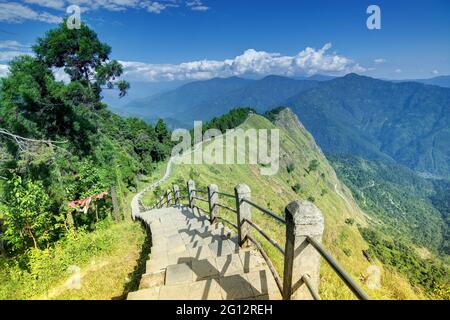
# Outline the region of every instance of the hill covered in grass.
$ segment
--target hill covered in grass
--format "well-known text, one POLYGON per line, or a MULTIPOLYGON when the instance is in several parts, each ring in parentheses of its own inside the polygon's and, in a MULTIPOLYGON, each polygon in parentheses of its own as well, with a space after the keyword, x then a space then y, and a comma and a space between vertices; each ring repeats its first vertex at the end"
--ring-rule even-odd
MULTIPOLYGON (((217 184, 222 192, 233 193, 233 188, 241 182, 251 186, 253 202, 284 216, 284 208, 290 201, 302 199, 314 202, 323 212, 325 219, 324 245, 350 273, 374 298, 395 299, 421 299, 427 297, 420 285, 412 286, 406 277, 374 258, 369 261, 365 254, 369 248, 369 244, 360 233, 360 228, 367 228, 372 218, 361 210, 352 197, 350 190, 339 181, 333 168, 311 136, 290 110, 284 109, 272 116, 273 122, 260 115, 252 115, 238 128, 247 129, 280 129, 280 168, 277 174, 270 176, 260 175, 261 166, 245 164, 237 165, 190 165, 186 164, 174 165, 170 178, 165 184, 145 196, 144 201, 149 205, 173 183, 177 183, 185 193, 186 180, 192 179, 196 182, 198 188, 205 189, 208 184, 217 184), (381 272, 381 281, 378 282, 373 270, 381 272)), ((323 261, 322 265, 320 293, 323 299, 348 299, 355 298, 334 272, 323 261)), ((285 231, 284 226, 254 210, 252 219, 280 243, 284 244, 285 231)), ((281 275, 283 257, 270 244, 260 239, 266 251, 272 259, 281 275)), ((233 214, 221 209, 221 216, 234 222, 236 218, 233 214)), ((223 199, 224 203, 232 207, 236 204, 223 199)), ((208 146, 208 141, 202 147, 208 146)))

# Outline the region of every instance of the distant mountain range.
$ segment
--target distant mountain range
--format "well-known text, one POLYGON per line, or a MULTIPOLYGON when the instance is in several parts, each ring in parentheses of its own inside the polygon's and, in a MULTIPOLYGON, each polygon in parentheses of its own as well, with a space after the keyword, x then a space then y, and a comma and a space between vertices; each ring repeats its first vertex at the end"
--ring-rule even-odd
POLYGON ((393 160, 417 171, 441 177, 450 177, 450 96, 450 88, 427 84, 432 83, 444 84, 449 77, 437 77, 432 79, 402 82, 386 81, 352 74, 343 77, 327 78, 323 76, 305 79, 294 79, 278 76, 269 76, 259 80, 244 79, 236 77, 214 79, 189 83, 172 90, 130 102, 120 112, 124 114, 135 115, 152 122, 161 116, 173 127, 192 127, 194 120, 209 120, 214 117, 223 114, 236 107, 251 107, 261 113, 280 106, 290 106, 326 153, 333 154, 347 154, 361 156, 368 159, 382 159, 393 160))
POLYGON ((418 82, 431 85, 435 85, 443 87, 447 87, 450 88, 450 76, 439 76, 432 78, 428 79, 424 79, 408 80, 394 81, 397 82, 418 82))

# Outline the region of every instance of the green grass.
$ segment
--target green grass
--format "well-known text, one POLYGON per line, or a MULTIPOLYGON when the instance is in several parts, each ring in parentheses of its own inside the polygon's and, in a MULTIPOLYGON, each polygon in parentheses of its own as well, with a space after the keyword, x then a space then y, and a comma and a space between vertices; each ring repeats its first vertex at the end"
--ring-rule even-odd
POLYGON ((81 232, 69 235, 47 250, 30 250, 24 255, 14 258, 0 258, 0 300, 9 299, 119 299, 125 297, 128 292, 137 289, 139 279, 142 272, 142 259, 141 252, 146 252, 145 243, 146 234, 139 224, 126 221, 118 223, 104 221, 98 224, 95 231, 89 233, 81 232), (71 275, 68 271, 73 266, 81 268, 81 289, 70 289, 64 284, 71 275))

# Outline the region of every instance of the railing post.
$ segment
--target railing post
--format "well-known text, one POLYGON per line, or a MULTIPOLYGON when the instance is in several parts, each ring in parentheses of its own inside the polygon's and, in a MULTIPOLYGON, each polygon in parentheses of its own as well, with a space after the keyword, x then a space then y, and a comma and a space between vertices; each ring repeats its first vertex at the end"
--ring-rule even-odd
POLYGON ((210 221, 212 223, 216 222, 217 219, 219 215, 219 207, 217 206, 218 202, 218 193, 217 193, 219 190, 217 185, 213 184, 212 184, 208 186, 208 201, 209 205, 210 221))
POLYGON ((162 208, 163 205, 162 204, 164 200, 164 197, 162 196, 160 196, 159 205, 158 203, 158 208, 162 208))
POLYGON ((238 238, 239 244, 241 247, 245 247, 249 245, 249 242, 246 235, 250 235, 251 226, 243 220, 247 220, 251 221, 251 205, 241 200, 245 199, 250 200, 251 198, 251 192, 250 187, 244 184, 240 184, 235 187, 236 208, 237 214, 238 238))
POLYGON ((174 203, 176 205, 180 205, 180 198, 179 189, 178 185, 175 185, 174 183, 173 187, 174 203))
POLYGON ((169 188, 166 192, 167 207, 169 207, 172 203, 171 191, 169 188))
POLYGON ((324 220, 321 211, 311 203, 307 201, 293 201, 287 205, 285 209, 286 219, 286 238, 285 253, 284 270, 283 299, 287 300, 294 299, 312 299, 313 297, 310 292, 305 283, 301 280, 303 275, 309 275, 313 288, 318 292, 320 269, 320 254, 308 242, 306 238, 308 236, 320 242, 321 242, 324 226, 324 220))
POLYGON ((195 205, 195 201, 194 197, 196 196, 195 189, 195 183, 193 180, 189 180, 187 183, 188 192, 189 206, 191 208, 193 208, 195 205))

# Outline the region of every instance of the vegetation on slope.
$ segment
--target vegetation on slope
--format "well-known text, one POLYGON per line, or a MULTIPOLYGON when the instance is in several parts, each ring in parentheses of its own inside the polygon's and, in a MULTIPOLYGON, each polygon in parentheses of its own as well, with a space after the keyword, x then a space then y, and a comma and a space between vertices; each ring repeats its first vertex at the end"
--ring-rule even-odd
POLYGON ((102 252, 119 253, 120 248, 112 245, 112 230, 119 231, 121 239, 138 234, 135 228, 111 225, 112 207, 111 197, 92 201, 86 213, 67 207, 70 201, 89 198, 114 187, 117 197, 115 221, 129 216, 124 212, 129 204, 128 195, 137 189, 139 176, 151 174, 157 163, 165 158, 171 150, 170 136, 164 122, 160 121, 153 127, 138 119, 131 118, 125 119, 111 113, 101 101, 103 90, 117 89, 120 96, 125 95, 129 85, 124 80, 116 80, 122 75, 122 67, 117 61, 109 59, 111 48, 100 41, 94 31, 82 23, 81 30, 69 30, 64 22, 56 28, 50 31, 33 46, 34 56, 20 56, 11 62, 9 75, 0 81, 0 219, 4 219, 3 236, 6 251, 1 264, 1 274, 11 275, 11 282, 0 281, 3 298, 29 298, 32 291, 43 292, 51 281, 44 278, 57 280, 65 274, 64 268, 73 263, 83 263, 102 252), (54 69, 63 70, 69 79, 65 82, 55 80, 54 69))
MULTIPOLYGON (((364 255, 369 246, 359 232, 358 227, 367 227, 367 218, 354 201, 349 190, 338 180, 334 171, 312 137, 288 109, 279 113, 275 124, 258 115, 252 115, 239 127, 245 129, 251 128, 262 129, 280 129, 280 157, 281 164, 279 172, 273 176, 264 176, 259 173, 260 165, 191 165, 183 164, 174 166, 171 177, 164 185, 145 196, 144 202, 150 204, 173 183, 178 183, 184 192, 187 179, 194 179, 198 188, 205 189, 208 184, 215 183, 222 192, 232 193, 235 186, 240 183, 248 184, 251 188, 253 201, 283 216, 284 208, 290 201, 301 199, 312 201, 321 209, 325 217, 324 244, 352 276, 359 281, 373 297, 391 299, 410 299, 425 298, 419 286, 414 287, 400 274, 384 266, 375 259, 369 262, 364 255), (371 271, 375 268, 381 271, 381 283, 374 283, 371 271)), ((322 266, 320 294, 325 299, 353 299, 353 295, 333 271, 323 262, 322 266)), ((272 219, 254 210, 251 218, 280 243, 284 244, 285 231, 283 226, 272 219)), ((265 249, 273 260, 281 274, 283 259, 275 248, 260 238, 265 249)), ((221 209, 221 216, 234 222, 236 217, 231 213, 221 209)), ((234 203, 222 197, 221 201, 233 208, 234 203)))
POLYGON ((445 220, 445 204, 449 197, 448 188, 446 193, 442 182, 435 182, 424 179, 409 169, 391 162, 371 161, 349 156, 331 157, 334 167, 339 177, 350 189, 359 206, 374 218, 369 228, 362 228, 361 233, 370 246, 367 254, 378 258, 386 265, 407 275, 411 283, 415 285, 420 284, 429 292, 445 299, 450 299, 450 292, 442 289, 450 287, 450 270, 448 266, 448 224, 445 220), (443 186, 437 193, 434 189, 436 183, 443 186), (435 206, 434 203, 442 205, 435 206))

